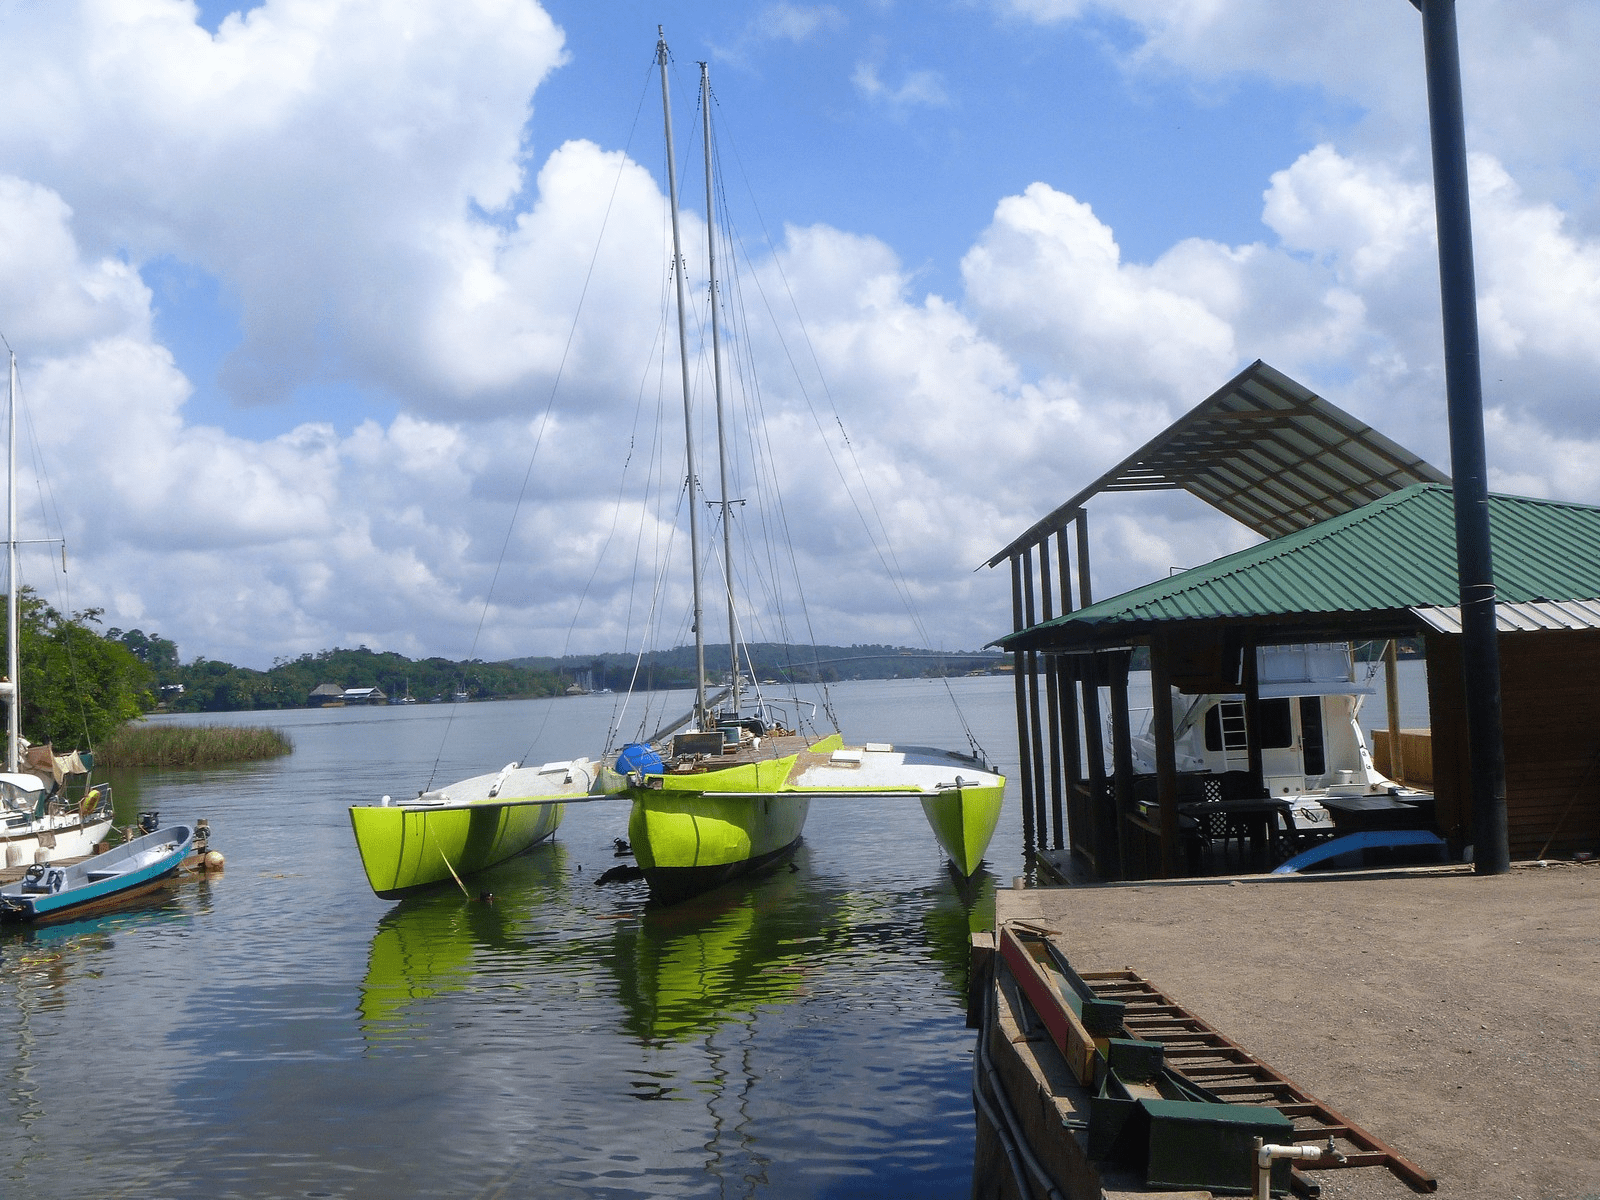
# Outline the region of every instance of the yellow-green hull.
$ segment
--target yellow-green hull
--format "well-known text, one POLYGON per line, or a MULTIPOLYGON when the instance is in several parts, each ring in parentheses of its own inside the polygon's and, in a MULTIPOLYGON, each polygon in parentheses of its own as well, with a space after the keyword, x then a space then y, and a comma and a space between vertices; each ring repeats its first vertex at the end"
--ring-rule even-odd
POLYGON ((630 788, 633 806, 628 829, 634 855, 648 882, 653 900, 670 904, 711 889, 783 857, 794 849, 801 837, 810 802, 808 795, 791 793, 727 793, 711 794, 666 788, 630 788))
POLYGON ((978 869, 991 841, 1001 810, 1004 789, 1003 780, 999 786, 950 789, 921 799, 924 812, 939 844, 946 852, 957 871, 964 877, 969 877, 978 869))
POLYGON ((357 844, 370 885, 379 897, 391 900, 418 888, 478 872, 522 852, 554 834, 565 810, 561 803, 499 802, 490 800, 450 807, 354 806, 349 810, 357 844))

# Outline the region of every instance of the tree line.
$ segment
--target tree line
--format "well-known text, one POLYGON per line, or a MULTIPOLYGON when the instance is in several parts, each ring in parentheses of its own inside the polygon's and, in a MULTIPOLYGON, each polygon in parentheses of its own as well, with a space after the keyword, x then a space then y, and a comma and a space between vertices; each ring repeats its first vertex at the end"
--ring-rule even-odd
MULTIPOLYGON (((691 646, 650 653, 641 662, 625 654, 518 659, 502 662, 454 661, 438 657, 415 660, 394 652, 337 648, 275 660, 267 671, 201 657, 183 663, 176 642, 143 629, 100 628, 104 611, 92 607, 65 615, 25 587, 20 594, 21 723, 24 736, 36 743, 52 742, 59 747, 95 747, 120 725, 149 711, 214 712, 308 707, 314 689, 329 682, 343 688, 379 688, 387 697, 418 702, 549 697, 573 690, 675 689, 693 687, 694 655, 691 646)), ((967 674, 992 668, 1003 657, 993 652, 936 654, 903 647, 869 645, 805 647, 767 643, 749 646, 743 669, 759 679, 786 683, 967 674)), ((707 647, 707 673, 714 683, 729 670, 726 644, 707 647)))

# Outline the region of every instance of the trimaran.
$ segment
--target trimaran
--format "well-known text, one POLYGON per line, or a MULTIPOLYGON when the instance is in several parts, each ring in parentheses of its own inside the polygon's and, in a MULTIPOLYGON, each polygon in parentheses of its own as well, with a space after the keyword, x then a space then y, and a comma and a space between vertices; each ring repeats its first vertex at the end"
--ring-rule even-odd
MULTIPOLYGON (((632 800, 628 839, 655 902, 673 903, 784 858, 798 846, 812 799, 881 802, 898 797, 919 799, 937 839, 963 878, 977 871, 997 822, 1006 780, 982 758, 941 749, 871 742, 846 747, 839 732, 820 738, 802 736, 785 721, 782 705, 742 689, 737 651, 740 640, 734 602, 727 441, 724 418, 713 211, 709 74, 700 64, 705 137, 713 375, 715 386, 725 581, 732 667, 727 692, 707 698, 698 505, 689 503, 696 688, 693 709, 685 718, 595 764, 584 758, 526 768, 518 763, 404 800, 352 807, 350 813, 369 883, 386 899, 495 864, 554 834, 567 802, 616 796, 632 800)), ((677 186, 665 35, 656 46, 662 87, 688 479, 691 492, 698 486, 677 186)))
MULTIPOLYGON (((816 741, 783 724, 778 707, 741 693, 729 512, 730 499, 718 314, 709 71, 702 62, 700 83, 707 201, 707 261, 711 297, 712 371, 716 400, 723 548, 732 668, 724 704, 707 699, 698 505, 689 503, 696 684, 694 707, 687 725, 630 746, 601 766, 598 789, 625 793, 632 801, 628 839, 654 899, 668 903, 698 893, 788 855, 799 843, 812 799, 880 801, 899 796, 920 798, 937 838, 963 877, 977 869, 998 820, 1005 778, 979 757, 936 749, 871 742, 847 747, 838 732, 816 741)), ((697 479, 685 309, 684 258, 681 245, 665 35, 658 40, 657 59, 661 75, 688 476, 692 490, 697 479)))

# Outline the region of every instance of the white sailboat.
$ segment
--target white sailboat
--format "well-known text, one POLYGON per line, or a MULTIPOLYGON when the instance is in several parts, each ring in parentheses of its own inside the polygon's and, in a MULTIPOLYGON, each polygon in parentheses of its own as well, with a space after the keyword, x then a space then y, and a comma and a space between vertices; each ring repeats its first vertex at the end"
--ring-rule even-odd
POLYGON ((86 774, 80 755, 55 758, 46 747, 37 747, 25 757, 21 730, 20 652, 19 647, 21 601, 17 567, 17 509, 16 488, 17 370, 14 352, 9 359, 8 399, 7 576, 6 676, 0 682, 0 698, 7 706, 4 771, 0 773, 0 812, 3 816, 0 847, 5 867, 29 866, 88 855, 110 830, 113 822, 110 787, 84 787, 81 794, 70 800, 63 789, 71 775, 86 774))

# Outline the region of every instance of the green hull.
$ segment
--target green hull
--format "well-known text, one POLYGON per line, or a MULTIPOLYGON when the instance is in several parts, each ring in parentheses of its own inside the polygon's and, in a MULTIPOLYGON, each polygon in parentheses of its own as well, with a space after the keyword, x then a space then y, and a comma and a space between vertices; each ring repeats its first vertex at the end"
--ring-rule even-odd
POLYGON ((948 855, 953 865, 963 877, 970 877, 979 867, 991 841, 1000 814, 1004 788, 1003 781, 1000 786, 951 789, 922 799, 924 812, 938 842, 948 855))
POLYGON ((501 803, 486 801, 451 807, 354 806, 349 811, 362 862, 372 889, 380 898, 393 899, 419 888, 483 870, 524 851, 551 836, 561 822, 564 806, 558 803, 501 803))
POLYGON ((634 855, 649 884, 652 900, 670 904, 709 890, 783 857, 794 849, 801 837, 810 802, 808 796, 789 793, 709 793, 638 787, 628 790, 634 802, 628 829, 634 855))

